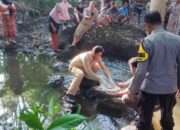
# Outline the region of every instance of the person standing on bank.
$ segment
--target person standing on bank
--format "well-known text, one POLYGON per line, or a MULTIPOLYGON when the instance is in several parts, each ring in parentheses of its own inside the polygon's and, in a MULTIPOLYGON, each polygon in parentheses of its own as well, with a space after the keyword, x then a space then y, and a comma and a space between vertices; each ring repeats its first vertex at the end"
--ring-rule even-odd
POLYGON ((96 2, 94 1, 90 1, 90 2, 88 7, 84 9, 83 16, 84 14, 83 18, 76 29, 74 34, 72 43, 69 47, 77 46, 75 45, 80 41, 82 37, 91 27, 94 21, 96 21, 96 23, 99 27, 98 20, 98 16, 99 14, 97 9, 96 8, 96 2))
MULTIPOLYGON (((94 47, 93 48, 91 51, 89 51, 79 54, 72 59, 70 63, 69 68, 70 72, 73 74, 74 78, 71 83, 70 86, 67 91, 65 96, 65 100, 64 102, 69 104, 73 104, 75 101, 75 97, 80 85, 83 78, 86 77, 86 78, 94 80, 99 82, 100 81, 103 79, 95 74, 95 73, 101 69, 103 69, 102 70, 107 78, 110 80, 111 80, 111 76, 110 73, 104 64, 101 57, 104 51, 103 47, 98 45, 94 47)), ((71 105, 72 107, 75 105, 71 105)))
POLYGON ((59 46, 59 41, 58 34, 60 23, 60 19, 59 15, 61 14, 61 8, 60 3, 61 2, 57 3, 51 11, 49 15, 49 30, 51 34, 51 39, 52 45, 51 43, 52 49, 54 52, 58 52, 61 50, 57 47, 59 46))
POLYGON ((4 36, 6 41, 5 42, 6 45, 10 45, 12 43, 16 43, 15 39, 16 33, 16 27, 14 13, 16 10, 16 8, 14 4, 9 0, 1 0, 0 3, 0 10, 2 17, 2 25, 4 36))
POLYGON ((169 8, 170 12, 171 10, 170 14, 167 26, 167 31, 169 31, 180 36, 180 0, 176 0, 176 2, 172 3, 169 8))
POLYGON ((137 124, 137 130, 152 130, 152 124, 151 126, 153 110, 157 99, 159 100, 161 115, 160 124, 163 130, 173 130, 174 122, 172 114, 173 114, 173 108, 176 103, 177 79, 177 72, 179 75, 180 70, 177 70, 177 65, 180 65, 180 37, 172 33, 168 32, 163 29, 162 24, 160 13, 156 11, 152 11, 154 12, 147 13, 144 18, 145 25, 145 29, 148 35, 144 40, 142 44, 140 44, 139 52, 138 67, 132 83, 127 93, 135 93, 139 92, 138 100, 138 104, 139 116, 140 119, 137 124))

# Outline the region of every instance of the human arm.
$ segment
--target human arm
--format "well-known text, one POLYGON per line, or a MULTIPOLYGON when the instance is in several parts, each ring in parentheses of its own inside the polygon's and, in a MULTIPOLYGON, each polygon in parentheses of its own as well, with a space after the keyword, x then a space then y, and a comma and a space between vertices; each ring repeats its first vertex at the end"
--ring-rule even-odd
POLYGON ((16 11, 16 6, 13 4, 9 6, 9 9, 13 10, 11 11, 16 11))
POLYGON ((52 22, 50 22, 51 27, 53 28, 53 32, 56 32, 56 28, 54 26, 52 22))
POLYGON ((180 53, 178 59, 177 73, 177 91, 176 95, 179 99, 180 97, 180 53))
POLYGON ((112 20, 112 19, 110 15, 106 15, 108 16, 104 16, 109 20, 110 23, 112 20))
POLYGON ((128 93, 127 89, 123 89, 125 90, 122 90, 114 92, 107 92, 108 96, 113 97, 120 97, 126 94, 128 94, 128 93))
POLYGON ((85 8, 83 14, 85 19, 90 19, 92 17, 88 15, 88 10, 89 9, 85 8))
POLYGON ((106 77, 110 80, 112 80, 112 79, 111 75, 109 71, 104 64, 101 58, 98 62, 98 63, 106 77))
POLYGON ((78 23, 80 22, 80 19, 78 14, 78 10, 76 8, 74 11, 74 14, 76 18, 78 23))
POLYGON ((98 10, 96 8, 94 12, 95 12, 95 20, 98 27, 99 25, 98 18, 99 14, 98 10))
POLYGON ((129 87, 132 83, 134 77, 132 77, 125 82, 121 82, 116 85, 122 88, 126 88, 129 87))
MULTIPOLYGON (((61 5, 62 7, 61 3, 57 3, 55 6, 55 10, 57 15, 59 15, 56 17, 62 18, 62 9, 61 5)), ((61 18, 61 20, 62 20, 62 19, 61 18)))
POLYGON ((179 99, 180 97, 180 65, 178 65, 177 74, 177 91, 176 95, 179 99))
POLYGON ((68 8, 73 9, 75 8, 69 3, 68 4, 68 8))
POLYGON ((127 88, 129 86, 124 82, 119 82, 117 85, 118 87, 123 88, 127 88))
POLYGON ((130 91, 134 94, 138 93, 142 84, 143 81, 146 75, 148 63, 148 61, 144 62, 139 62, 138 64, 137 71, 132 82, 131 86, 129 88, 130 91))
POLYGON ((138 53, 138 63, 137 70, 134 76, 134 78, 131 85, 129 86, 129 90, 134 94, 138 93, 142 84, 143 81, 146 75, 148 65, 150 60, 148 60, 152 57, 150 55, 151 47, 151 43, 147 42, 149 41, 147 40, 146 39, 145 42, 143 42, 144 40, 142 40, 140 44, 139 50, 138 53))
POLYGON ((175 2, 174 2, 170 4, 169 7, 166 8, 166 11, 172 13, 173 11, 174 5, 175 7, 175 2))

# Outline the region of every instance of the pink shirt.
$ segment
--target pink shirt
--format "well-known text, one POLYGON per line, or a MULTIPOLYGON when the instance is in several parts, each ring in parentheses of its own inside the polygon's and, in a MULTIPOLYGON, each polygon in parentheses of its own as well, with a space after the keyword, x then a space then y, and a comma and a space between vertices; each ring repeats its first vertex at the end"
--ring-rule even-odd
POLYGON ((61 3, 57 3, 50 13, 49 16, 51 16, 55 22, 59 24, 60 22, 60 20, 65 20, 63 21, 70 20, 69 11, 68 9, 73 7, 67 2, 66 3, 62 2, 61 3))
POLYGON ((50 16, 51 16, 54 21, 58 24, 60 24, 60 21, 61 9, 60 3, 57 3, 52 10, 49 15, 50 16))
POLYGON ((62 2, 61 1, 60 6, 62 11, 60 15, 60 20, 65 20, 63 21, 70 20, 69 12, 69 8, 73 8, 72 7, 67 1, 66 3, 62 2))

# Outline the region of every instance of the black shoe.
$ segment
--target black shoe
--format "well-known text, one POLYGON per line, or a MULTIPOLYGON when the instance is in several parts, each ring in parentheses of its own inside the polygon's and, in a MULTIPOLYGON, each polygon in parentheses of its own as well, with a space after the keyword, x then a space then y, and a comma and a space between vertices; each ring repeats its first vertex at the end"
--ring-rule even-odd
POLYGON ((70 94, 66 94, 63 101, 63 110, 67 113, 74 113, 76 111, 77 107, 76 101, 76 97, 70 94))

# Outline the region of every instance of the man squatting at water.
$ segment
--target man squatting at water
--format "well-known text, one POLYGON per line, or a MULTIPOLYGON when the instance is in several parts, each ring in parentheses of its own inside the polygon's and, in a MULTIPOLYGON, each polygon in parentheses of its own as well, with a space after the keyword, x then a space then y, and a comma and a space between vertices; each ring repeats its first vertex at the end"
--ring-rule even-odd
POLYGON ((89 51, 79 54, 72 59, 69 66, 69 71, 73 74, 74 78, 71 83, 69 88, 68 89, 64 98, 64 104, 63 102, 64 107, 64 111, 71 113, 72 111, 76 106, 76 99, 75 97, 80 85, 82 80, 84 77, 92 79, 99 82, 103 79, 95 74, 95 73, 101 69, 104 73, 106 77, 110 80, 112 80, 110 72, 108 70, 104 64, 101 57, 104 52, 104 49, 102 48, 103 47, 98 45, 94 47, 93 48, 91 51, 89 51))

